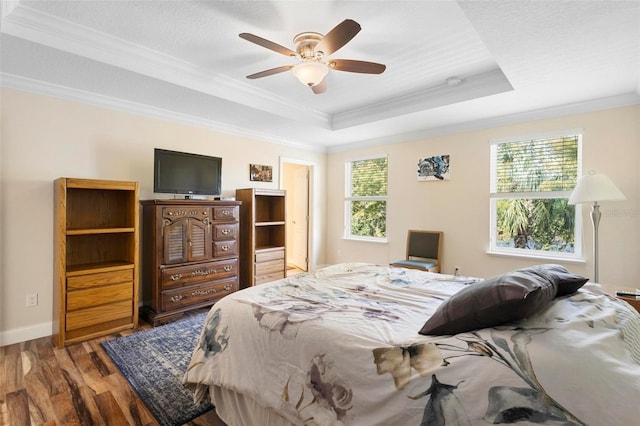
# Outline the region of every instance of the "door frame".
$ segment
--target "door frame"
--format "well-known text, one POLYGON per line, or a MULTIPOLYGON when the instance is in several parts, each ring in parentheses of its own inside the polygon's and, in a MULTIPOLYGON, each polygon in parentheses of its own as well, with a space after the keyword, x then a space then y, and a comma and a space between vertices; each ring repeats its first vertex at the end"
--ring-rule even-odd
POLYGON ((312 238, 312 233, 314 217, 312 206, 314 182, 314 173, 315 163, 305 160, 288 157, 280 157, 279 162, 279 188, 284 190, 284 175, 283 170, 286 164, 292 164, 306 166, 308 171, 308 201, 308 216, 306 233, 307 249, 307 270, 312 270, 314 267, 314 258, 312 238))

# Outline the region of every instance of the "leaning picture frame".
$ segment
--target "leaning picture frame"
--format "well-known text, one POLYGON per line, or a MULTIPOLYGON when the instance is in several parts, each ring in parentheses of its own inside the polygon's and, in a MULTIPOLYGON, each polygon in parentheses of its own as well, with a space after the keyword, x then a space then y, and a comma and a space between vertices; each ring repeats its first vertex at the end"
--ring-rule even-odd
POLYGON ((264 165, 250 164, 250 181, 269 182, 273 182, 273 175, 272 166, 264 165))

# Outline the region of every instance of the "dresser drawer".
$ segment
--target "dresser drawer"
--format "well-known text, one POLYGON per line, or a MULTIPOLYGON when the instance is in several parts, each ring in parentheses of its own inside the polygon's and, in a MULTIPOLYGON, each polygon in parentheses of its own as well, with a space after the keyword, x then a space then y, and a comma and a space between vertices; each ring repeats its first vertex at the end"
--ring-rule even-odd
POLYGON ((237 221, 239 217, 239 206, 218 206, 213 208, 213 220, 217 220, 221 221, 225 220, 230 221, 237 221))
POLYGON ((219 280, 194 286, 171 290, 164 291, 162 294, 162 310, 173 310, 181 308, 214 301, 226 295, 238 290, 238 282, 237 277, 227 279, 219 280))
POLYGON ((216 241, 233 240, 237 239, 238 231, 238 223, 218 223, 213 225, 213 239, 216 241))
POLYGON ((254 280, 254 284, 260 284, 284 278, 285 276, 285 267, 284 250, 274 250, 272 251, 268 251, 256 253, 255 273, 254 280))
POLYGON ((238 272, 237 263, 237 258, 180 267, 164 268, 161 273, 162 277, 162 286, 163 290, 173 288, 189 286, 213 280, 236 276, 238 272))
POLYGON ((67 300, 66 305, 67 311, 71 311, 89 307, 118 301, 129 300, 133 300, 133 281, 130 282, 117 284, 67 292, 67 300))
POLYGON ((254 281, 256 285, 281 279, 285 277, 285 275, 284 271, 279 271, 279 272, 262 275, 256 275, 254 281))
POLYGON ((265 262, 256 263, 255 268, 255 275, 258 276, 263 275, 280 272, 284 273, 285 268, 285 264, 284 259, 276 259, 278 260, 273 260, 265 262))
POLYGON ((132 320, 133 312, 132 299, 129 300, 72 311, 66 314, 66 324, 65 329, 68 331, 104 323, 118 319, 129 318, 132 320))
POLYGON ((112 284, 128 282, 133 282, 133 269, 129 269, 127 270, 123 270, 91 274, 81 275, 70 277, 67 278, 67 291, 70 291, 102 286, 112 284))
POLYGON ((222 257, 237 256, 238 252, 237 242, 234 239, 229 241, 214 241, 213 246, 213 257, 222 257))
POLYGON ((284 259, 284 249, 279 249, 275 250, 271 250, 258 252, 255 253, 255 262, 262 262, 274 260, 279 259, 284 259))
POLYGON ((194 218, 199 220, 203 220, 210 217, 210 210, 208 207, 196 206, 186 206, 168 207, 162 207, 162 217, 164 218, 173 220, 183 218, 194 218))

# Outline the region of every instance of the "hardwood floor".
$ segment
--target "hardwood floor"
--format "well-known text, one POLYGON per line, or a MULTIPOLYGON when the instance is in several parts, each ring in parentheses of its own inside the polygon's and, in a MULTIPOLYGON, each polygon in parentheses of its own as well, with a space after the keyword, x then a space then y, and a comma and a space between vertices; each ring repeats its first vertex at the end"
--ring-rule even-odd
POLYGON ((295 266, 293 266, 287 265, 286 275, 287 277, 295 275, 304 272, 303 270, 295 266))
MULTIPOLYGON (((149 328, 145 323, 136 330, 131 330, 60 349, 55 348, 50 337, 36 339, 11 345, 0 347, 0 425, 14 426, 31 425, 156 425, 157 422, 100 345, 101 342, 149 328)), ((212 410, 186 424, 193 426, 226 426, 212 410)))

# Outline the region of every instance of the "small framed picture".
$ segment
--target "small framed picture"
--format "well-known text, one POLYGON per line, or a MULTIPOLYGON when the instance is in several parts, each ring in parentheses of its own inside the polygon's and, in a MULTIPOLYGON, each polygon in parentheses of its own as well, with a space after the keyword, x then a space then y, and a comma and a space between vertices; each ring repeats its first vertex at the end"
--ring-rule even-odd
POLYGON ((269 182, 273 182, 273 177, 272 166, 252 164, 250 164, 250 180, 252 181, 269 182))
POLYGON ((417 181, 435 181, 450 180, 450 155, 439 155, 435 156, 420 158, 417 164, 417 181))

